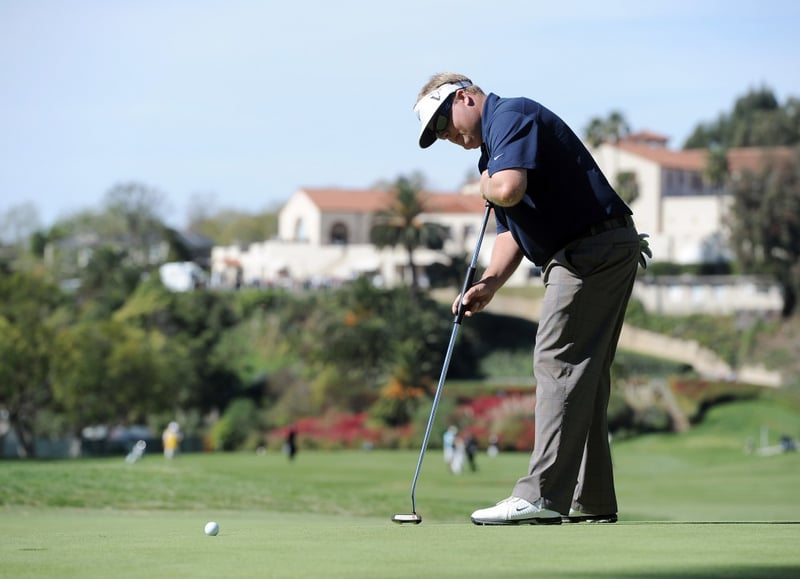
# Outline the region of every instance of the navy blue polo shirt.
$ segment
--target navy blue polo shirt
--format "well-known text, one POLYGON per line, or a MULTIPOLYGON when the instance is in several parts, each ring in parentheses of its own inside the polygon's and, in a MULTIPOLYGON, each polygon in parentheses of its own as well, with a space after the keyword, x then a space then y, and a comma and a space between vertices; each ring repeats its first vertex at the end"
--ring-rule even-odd
POLYGON ((490 176, 503 169, 527 169, 527 190, 521 202, 512 207, 495 207, 498 234, 509 230, 526 257, 541 266, 560 249, 586 232, 590 226, 610 218, 633 213, 615 192, 584 145, 562 119, 539 103, 527 98, 502 98, 490 92, 483 106, 482 131, 483 142, 479 170, 488 169, 490 176))

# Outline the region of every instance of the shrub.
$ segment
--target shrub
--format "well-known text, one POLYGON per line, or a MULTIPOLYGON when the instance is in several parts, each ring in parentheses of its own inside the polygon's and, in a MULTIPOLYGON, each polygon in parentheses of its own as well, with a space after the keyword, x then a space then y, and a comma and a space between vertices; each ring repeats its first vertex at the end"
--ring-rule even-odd
POLYGON ((258 413, 255 405, 251 399, 240 398, 232 401, 221 418, 213 425, 209 434, 211 447, 215 450, 231 451, 241 448, 251 433, 257 430, 259 423, 258 413))
POLYGON ((730 401, 757 398, 763 389, 757 386, 728 381, 717 381, 698 379, 682 378, 678 377, 671 380, 669 386, 676 398, 681 408, 689 419, 691 423, 695 424, 701 421, 704 415, 712 406, 730 401))
MULTIPOLYGON (((296 421, 293 426, 297 434, 297 443, 299 447, 306 449, 318 449, 333 450, 337 449, 371 447, 378 445, 382 437, 381 430, 369 426, 367 420, 367 414, 363 412, 355 414, 331 410, 318 417, 307 417, 296 421)), ((289 427, 271 430, 266 437, 268 448, 282 448, 289 427)))

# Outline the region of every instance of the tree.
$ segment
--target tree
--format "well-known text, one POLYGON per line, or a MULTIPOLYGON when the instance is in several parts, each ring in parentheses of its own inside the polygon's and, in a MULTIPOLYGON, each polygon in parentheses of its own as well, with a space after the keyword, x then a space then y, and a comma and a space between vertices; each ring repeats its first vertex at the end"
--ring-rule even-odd
POLYGON ((235 326, 241 319, 234 306, 235 294, 204 291, 180 292, 176 293, 168 292, 156 277, 139 284, 123 306, 114 313, 114 319, 147 332, 157 332, 165 337, 174 355, 176 364, 187 364, 191 371, 184 369, 178 382, 179 388, 176 394, 181 403, 199 409, 204 412, 225 407, 234 397, 239 396, 243 385, 233 368, 236 361, 219 354, 217 347, 226 330, 235 326))
POLYGON ((234 305, 234 294, 201 291, 181 293, 169 293, 155 276, 139 284, 120 306, 111 311, 104 307, 87 307, 80 322, 60 329, 55 338, 51 363, 54 400, 76 429, 92 423, 137 422, 157 413, 191 409, 207 412, 212 409, 224 409, 231 399, 242 394, 241 382, 231 368, 236 361, 216 349, 225 331, 239 321, 234 305))
MULTIPOLYGON (((155 189, 134 182, 113 187, 106 195, 103 212, 82 211, 59 221, 46 233, 39 232, 33 240, 35 253, 45 258, 48 267, 61 279, 91 278, 89 289, 83 289, 81 298, 86 299, 101 295, 104 291, 103 283, 107 280, 123 281, 119 271, 115 271, 118 263, 136 282, 139 275, 150 270, 164 260, 163 243, 168 240, 160 215, 165 204, 165 197, 155 189)), ((123 292, 123 301, 129 292, 123 292)), ((130 285, 125 281, 124 286, 130 285)))
POLYGON ((130 256, 136 263, 145 266, 153 262, 152 250, 162 241, 164 225, 161 216, 166 204, 166 197, 159 191, 140 183, 133 182, 117 185, 107 192, 105 198, 106 214, 115 221, 121 240, 127 248, 130 256))
MULTIPOLYGON (((310 385, 313 401, 318 411, 331 406, 357 411, 367 410, 382 396, 396 397, 400 392, 413 407, 419 395, 426 394, 446 343, 450 318, 442 314, 444 309, 427 296, 419 295, 415 304, 410 293, 402 288, 378 289, 362 277, 331 293, 307 296, 281 309, 283 329, 290 350, 310 385)), ((410 407, 400 408, 383 406, 376 416, 388 422, 404 420, 410 407)))
POLYGON ((408 292, 397 289, 388 292, 376 288, 365 279, 361 278, 336 292, 329 299, 319 300, 302 321, 301 331, 292 336, 293 350, 300 354, 318 408, 339 404, 353 410, 363 410, 370 405, 375 396, 378 385, 382 383, 389 364, 396 328, 392 327, 391 299, 408 303, 408 292))
POLYGON ((712 188, 718 190, 722 188, 727 182, 729 173, 728 152, 725 147, 717 144, 712 144, 709 148, 705 166, 703 172, 703 180, 712 188))
POLYGON ((208 212, 193 211, 188 227, 189 230, 213 240, 218 245, 248 244, 259 242, 273 238, 277 234, 278 228, 277 212, 264 212, 253 215, 233 210, 221 210, 212 214, 208 212))
POLYGON ((0 276, 0 406, 7 410, 11 426, 17 437, 23 455, 32 457, 35 453, 35 422, 37 414, 52 401, 51 374, 52 348, 56 329, 59 323, 59 307, 64 299, 60 291, 38 273, 18 272, 0 276))
POLYGON ((587 141, 592 147, 596 147, 605 142, 616 143, 621 139, 630 134, 630 127, 622 112, 618 111, 611 111, 605 119, 598 117, 592 118, 585 130, 585 137, 587 141))
POLYGON ((621 171, 617 173, 615 190, 626 204, 631 204, 639 197, 639 186, 635 172, 631 171, 621 171))
POLYGON ((55 399, 67 413, 76 429, 88 424, 121 422, 129 424, 143 421, 149 414, 169 409, 175 411, 182 401, 179 397, 180 387, 192 373, 187 353, 180 348, 180 344, 169 340, 158 330, 146 330, 115 319, 107 319, 99 322, 84 322, 70 327, 59 333, 56 343, 56 355, 53 360, 53 388, 55 399))
POLYGON ((416 294, 419 288, 418 275, 414 259, 414 251, 421 247, 432 249, 441 249, 448 235, 446 228, 438 224, 421 221, 420 216, 425 210, 423 201, 419 191, 419 183, 407 178, 399 177, 395 184, 395 198, 392 206, 378 213, 375 218, 375 223, 370 233, 371 242, 380 248, 400 245, 406 250, 411 277, 412 294, 416 294))
POLYGON ((794 313, 800 293, 800 147, 789 162, 767 159, 763 169, 758 172, 746 171, 732 182, 733 203, 729 225, 731 237, 739 264, 745 272, 771 274, 781 286, 783 295, 782 317, 787 318, 794 313))
POLYGON ((414 339, 407 339, 397 344, 394 353, 394 364, 387 383, 381 391, 381 396, 370 409, 370 415, 388 426, 396 426, 407 424, 414 416, 420 401, 427 393, 432 382, 431 368, 419 363, 426 358, 425 345, 414 339))
POLYGON ((5 243, 16 245, 22 245, 27 242, 33 233, 40 228, 40 221, 38 211, 32 201, 14 206, 0 214, 0 244, 5 243))
POLYGON ((771 89, 767 87, 752 89, 735 101, 731 114, 721 114, 716 121, 699 124, 684 144, 684 149, 697 148, 708 148, 714 146, 726 148, 745 147, 790 146, 800 143, 800 99, 791 96, 782 107, 771 89))
POLYGON ((105 318, 122 305, 136 288, 144 272, 142 267, 130 261, 127 249, 104 245, 94 250, 85 266, 79 271, 80 286, 77 294, 79 301, 86 311, 92 311, 95 318, 105 318))

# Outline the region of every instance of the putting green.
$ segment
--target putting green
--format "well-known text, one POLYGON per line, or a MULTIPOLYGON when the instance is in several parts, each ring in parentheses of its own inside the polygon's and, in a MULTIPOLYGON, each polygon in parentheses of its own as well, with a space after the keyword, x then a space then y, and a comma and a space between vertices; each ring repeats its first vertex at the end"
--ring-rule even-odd
POLYGON ((424 521, 421 525, 400 526, 383 519, 350 516, 229 511, 129 512, 62 509, 9 509, 0 512, 6 534, 0 546, 3 577, 79 577, 83 579, 121 577, 351 577, 375 578, 408 577, 788 577, 800 574, 800 558, 796 543, 800 526, 793 523, 674 523, 622 522, 615 525, 582 525, 499 527, 479 527, 466 523, 441 523, 424 521), (205 536, 202 526, 210 519, 221 523, 221 533, 215 537, 205 536))

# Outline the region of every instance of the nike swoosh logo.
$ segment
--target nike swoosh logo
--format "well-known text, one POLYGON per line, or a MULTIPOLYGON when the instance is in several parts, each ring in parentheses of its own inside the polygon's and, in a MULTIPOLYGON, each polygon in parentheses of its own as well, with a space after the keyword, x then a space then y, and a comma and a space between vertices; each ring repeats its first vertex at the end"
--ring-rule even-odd
POLYGON ((504 153, 502 153, 497 155, 492 159, 496 161, 497 160, 501 157, 502 157, 504 153))
POLYGON ((528 507, 525 506, 519 507, 520 506, 516 507, 516 511, 519 512, 524 510, 528 507))

